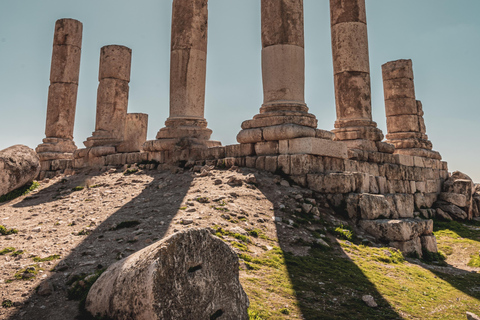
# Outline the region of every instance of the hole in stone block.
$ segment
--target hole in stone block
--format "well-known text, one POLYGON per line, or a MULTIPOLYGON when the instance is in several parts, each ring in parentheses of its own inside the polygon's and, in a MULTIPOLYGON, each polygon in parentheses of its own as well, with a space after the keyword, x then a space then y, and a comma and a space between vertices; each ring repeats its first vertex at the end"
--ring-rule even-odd
POLYGON ((215 320, 222 316, 223 314, 223 310, 219 309, 220 310, 217 310, 214 314, 210 316, 210 320, 215 320))
POLYGON ((192 273, 197 271, 201 269, 202 269, 202 265, 201 264, 193 267, 191 267, 188 269, 188 273, 192 273))

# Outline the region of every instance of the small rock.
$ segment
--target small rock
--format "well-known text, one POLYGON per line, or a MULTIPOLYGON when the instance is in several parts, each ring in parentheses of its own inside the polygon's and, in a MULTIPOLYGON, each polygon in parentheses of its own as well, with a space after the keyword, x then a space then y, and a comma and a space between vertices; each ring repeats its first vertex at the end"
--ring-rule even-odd
POLYGON ((273 219, 275 222, 282 222, 283 218, 282 220, 282 217, 280 217, 274 216, 273 219))
POLYGON ((257 180, 254 174, 248 174, 245 179, 246 183, 251 184, 256 184, 257 182, 257 180))
POLYGON ((188 225, 193 223, 193 220, 191 219, 182 219, 182 224, 184 225, 188 225))
POLYGON ((302 204, 302 206, 303 211, 307 212, 305 213, 310 213, 312 211, 313 207, 313 205, 311 204, 306 203, 302 204))
POLYGON ((224 182, 220 179, 216 179, 214 182, 215 185, 220 185, 224 182))
POLYGON ((280 185, 286 187, 290 187, 290 183, 288 181, 284 180, 283 179, 280 183, 280 185))
POLYGON ((52 283, 49 281, 44 281, 39 285, 37 293, 41 296, 47 296, 51 295, 54 289, 52 283))
POLYGON ((37 227, 35 228, 34 228, 30 231, 34 232, 38 232, 37 233, 41 231, 41 227, 37 227))
POLYGON ((470 312, 466 312, 467 320, 480 320, 480 317, 479 316, 475 314, 470 312))
POLYGON ((374 308, 378 306, 373 297, 374 296, 368 295, 364 295, 363 297, 362 295, 362 299, 367 305, 368 306, 374 308))
POLYGON ((315 239, 315 241, 316 243, 321 245, 325 247, 331 247, 322 239, 315 239))

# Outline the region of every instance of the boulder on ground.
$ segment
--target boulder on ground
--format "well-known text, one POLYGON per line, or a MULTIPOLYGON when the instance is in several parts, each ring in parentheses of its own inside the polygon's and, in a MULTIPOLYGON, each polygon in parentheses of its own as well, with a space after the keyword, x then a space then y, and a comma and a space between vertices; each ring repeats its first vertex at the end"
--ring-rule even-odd
POLYGON ((149 246, 110 266, 92 286, 86 299, 86 309, 94 315, 116 319, 248 319, 249 300, 239 281, 239 263, 237 255, 228 245, 205 229, 193 229, 180 232, 149 246))
POLYGON ((28 183, 33 181, 37 176, 40 170, 40 163, 39 158, 35 151, 24 145, 15 145, 0 151, 0 196, 1 196, 23 186, 28 183))
POLYGON ((444 201, 437 201, 434 205, 436 209, 440 209, 454 219, 459 220, 464 220, 468 218, 468 213, 463 210, 457 206, 444 201))
POLYGON ((433 231, 433 220, 411 219, 400 219, 396 220, 382 219, 376 220, 359 220, 359 226, 377 239, 383 241, 389 241, 403 242, 412 240, 422 235, 430 235, 433 231))

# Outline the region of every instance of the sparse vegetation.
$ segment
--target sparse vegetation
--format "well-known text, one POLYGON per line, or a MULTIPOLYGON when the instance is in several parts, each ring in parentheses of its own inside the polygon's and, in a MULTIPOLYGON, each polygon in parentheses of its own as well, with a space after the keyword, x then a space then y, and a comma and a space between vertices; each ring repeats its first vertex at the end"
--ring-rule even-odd
POLYGON ((0 203, 6 202, 28 194, 39 187, 40 187, 40 183, 36 182, 38 181, 34 181, 30 183, 29 183, 22 187, 18 189, 12 191, 2 196, 0 196, 0 203))
POLYGON ((341 239, 352 241, 353 241, 354 236, 352 228, 348 226, 340 225, 333 230, 334 234, 341 239))
POLYGON ((0 234, 3 235, 9 235, 18 233, 18 230, 13 228, 11 229, 7 229, 5 226, 1 225, 0 226, 0 234))
POLYGON ((13 302, 11 300, 7 299, 6 299, 2 301, 2 307, 4 308, 8 308, 13 307, 13 302))
POLYGON ((130 175, 135 173, 139 171, 138 168, 134 167, 135 168, 130 168, 126 170, 123 174, 126 175, 130 175))
POLYGON ((80 191, 86 188, 83 186, 77 186, 73 188, 72 187, 72 191, 77 192, 75 191, 80 191))
POLYGON ((8 253, 14 252, 15 250, 15 248, 11 247, 7 247, 1 250, 0 251, 0 255, 4 255, 8 253))
POLYGON ((55 260, 60 259, 60 255, 54 254, 56 255, 51 255, 47 257, 43 258, 37 257, 33 257, 33 261, 38 262, 42 262, 51 261, 55 260))

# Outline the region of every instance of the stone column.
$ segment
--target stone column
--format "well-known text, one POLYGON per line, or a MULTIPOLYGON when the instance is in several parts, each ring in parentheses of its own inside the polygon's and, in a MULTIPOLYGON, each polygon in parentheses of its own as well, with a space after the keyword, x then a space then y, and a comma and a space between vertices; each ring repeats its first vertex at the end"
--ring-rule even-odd
POLYGON ((53 45, 49 89, 47 107, 46 129, 45 131, 46 137, 36 150, 41 160, 72 159, 73 153, 77 148, 73 141, 73 135, 80 64, 82 37, 82 23, 76 20, 70 19, 61 19, 56 21, 53 45))
POLYGON ((377 127, 376 123, 372 121, 370 75, 368 44, 365 0, 330 0, 332 45, 337 119, 335 123, 335 131, 336 139, 345 141, 349 147, 364 149, 376 152, 377 147, 375 141, 383 140, 383 134, 377 127))
POLYGON ((241 143, 254 143, 264 141, 271 141, 316 136, 317 121, 314 115, 308 113, 308 109, 304 97, 305 74, 303 0, 261 0, 262 34, 262 66, 264 101, 259 114, 242 123, 242 130, 237 136, 237 141, 241 143))
POLYGON ((97 94, 97 100, 96 121, 95 130, 89 138, 84 143, 86 147, 105 146, 117 146, 124 140, 125 130, 125 126, 127 115, 128 99, 132 50, 124 46, 114 45, 102 46, 100 58, 99 83, 97 94))
POLYGON ((416 100, 415 94, 414 83, 413 69, 411 60, 398 60, 386 63, 382 67, 382 72, 384 87, 385 107, 387 119, 387 141, 395 146, 395 153, 427 157, 437 159, 441 159, 440 153, 432 150, 432 144, 428 139, 426 133, 426 129, 423 117, 423 108, 421 102, 416 100))
POLYGON ((159 130, 155 140, 145 143, 145 150, 152 151, 173 150, 175 146, 188 147, 199 147, 203 148, 209 146, 220 145, 219 142, 209 140, 212 132, 207 126, 207 122, 204 116, 206 69, 208 20, 208 0, 174 0, 172 14, 170 89, 170 115, 165 123, 165 127, 159 130))

